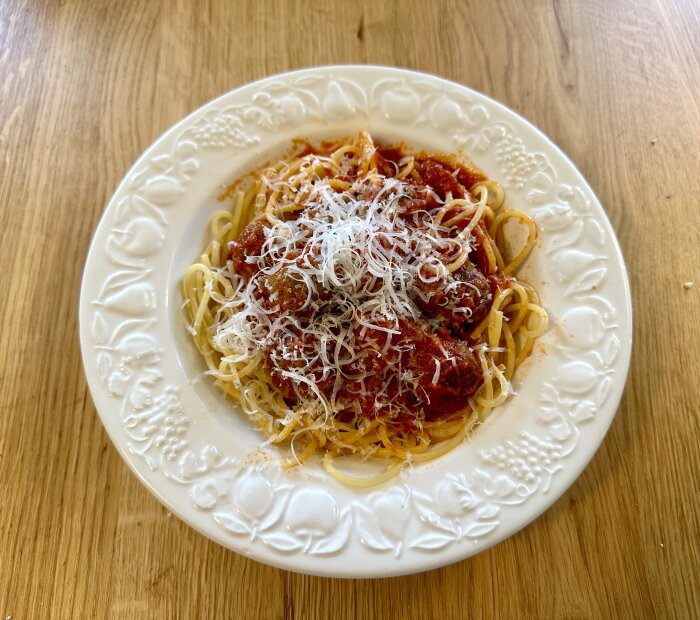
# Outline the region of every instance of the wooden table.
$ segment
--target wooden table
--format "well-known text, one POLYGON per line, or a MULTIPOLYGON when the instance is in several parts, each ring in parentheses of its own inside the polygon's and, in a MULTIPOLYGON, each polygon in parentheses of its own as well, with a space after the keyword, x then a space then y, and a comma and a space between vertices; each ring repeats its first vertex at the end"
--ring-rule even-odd
POLYGON ((158 618, 511 617, 518 618, 687 617, 700 614, 700 375, 696 367, 700 342, 700 159, 700 6, 691 0, 479 2, 366 1, 335 3, 260 0, 195 2, 79 0, 4 0, 0 9, 0 272, 2 276, 0 358, 0 618, 158 618), (96 414, 83 377, 77 337, 78 292, 88 244, 106 202, 131 163, 168 126, 213 97, 267 74, 313 65, 364 62, 409 67, 451 78, 493 96, 534 122, 571 156, 600 198, 618 234, 631 276, 635 314, 633 360, 619 412, 601 449, 576 483, 544 516, 512 538, 475 558, 430 573, 396 579, 348 581, 309 577, 267 567, 219 547, 169 515, 128 470, 109 441, 96 414))

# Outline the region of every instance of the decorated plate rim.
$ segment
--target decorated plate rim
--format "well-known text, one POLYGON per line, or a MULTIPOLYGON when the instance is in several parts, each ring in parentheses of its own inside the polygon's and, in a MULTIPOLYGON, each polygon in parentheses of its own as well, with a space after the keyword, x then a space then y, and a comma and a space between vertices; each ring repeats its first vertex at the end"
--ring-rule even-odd
POLYGON ((363 65, 314 67, 273 76, 237 88, 208 103, 169 129, 146 150, 125 176, 108 205, 93 238, 85 267, 80 300, 80 338, 86 376, 98 413, 121 456, 155 496, 186 523, 225 546, 259 561, 294 571, 335 577, 378 577, 420 572, 466 558, 499 542, 531 522, 568 489, 595 453, 612 421, 623 390, 631 352, 632 318, 628 278, 615 234, 597 198, 567 156, 534 126, 501 104, 469 88, 438 77, 397 68, 363 65), (299 136, 349 135, 360 128, 421 147, 465 151, 489 176, 504 184, 507 196, 537 220, 541 242, 528 265, 552 317, 552 325, 518 392, 494 422, 437 463, 415 468, 383 486, 357 492, 312 471, 281 471, 273 454, 256 450, 255 433, 245 421, 211 410, 177 343, 177 272, 190 247, 192 259, 198 253, 206 214, 214 210, 213 196, 224 181, 299 136))

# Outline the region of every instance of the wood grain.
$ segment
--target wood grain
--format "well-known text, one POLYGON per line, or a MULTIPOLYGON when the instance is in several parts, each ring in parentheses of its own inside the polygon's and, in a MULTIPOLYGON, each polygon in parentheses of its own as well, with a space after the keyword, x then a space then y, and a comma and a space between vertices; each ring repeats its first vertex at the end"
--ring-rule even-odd
POLYGON ((249 618, 520 617, 549 618, 685 618, 700 615, 700 456, 700 378, 696 364, 700 345, 700 161, 700 10, 693 0, 478 2, 365 1, 337 3, 273 0, 211 1, 4 0, 0 6, 0 269, 4 294, 0 298, 0 618, 249 618), (396 65, 438 74, 485 92, 524 115, 551 136, 578 165, 602 201, 620 238, 633 290, 635 317, 633 360, 621 408, 601 449, 573 487, 533 525, 479 556, 431 573, 394 579, 342 581, 302 576, 267 567, 225 550, 170 516, 123 465, 96 416, 82 373, 77 334, 77 303, 82 270, 91 234, 112 191, 135 158, 167 127, 212 97, 267 74, 313 65, 351 62, 396 65), (683 281, 697 281, 695 288, 683 289, 683 281))

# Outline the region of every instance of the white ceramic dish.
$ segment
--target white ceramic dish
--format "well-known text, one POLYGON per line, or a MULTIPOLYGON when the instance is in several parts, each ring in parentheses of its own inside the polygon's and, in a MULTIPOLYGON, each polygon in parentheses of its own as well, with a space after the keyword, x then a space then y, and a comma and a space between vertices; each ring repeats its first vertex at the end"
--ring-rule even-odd
POLYGON ((275 566, 316 575, 351 577, 388 576, 422 571, 460 560, 483 550, 521 529, 551 505, 574 481, 596 451, 613 418, 623 389, 631 351, 631 308, 628 281, 615 235, 596 197, 569 159, 539 131, 509 109, 466 87, 432 76, 393 68, 364 66, 319 67, 272 77, 237 89, 202 107, 162 135, 129 170, 109 204, 95 234, 86 264, 80 303, 80 334, 85 370, 96 407, 115 446, 138 477, 169 509, 203 534, 240 553, 275 566), (506 189, 507 201, 533 216, 540 230, 539 241, 521 276, 538 287, 552 324, 516 380, 517 394, 457 449, 437 461, 417 467, 381 487, 359 491, 339 485, 314 464, 303 470, 280 470, 274 449, 262 447, 263 437, 201 375, 201 365, 185 331, 179 289, 180 274, 202 249, 210 213, 222 206, 214 199, 223 186, 286 149, 293 137, 326 138, 350 135, 367 128, 375 138, 443 152, 462 150, 506 189))

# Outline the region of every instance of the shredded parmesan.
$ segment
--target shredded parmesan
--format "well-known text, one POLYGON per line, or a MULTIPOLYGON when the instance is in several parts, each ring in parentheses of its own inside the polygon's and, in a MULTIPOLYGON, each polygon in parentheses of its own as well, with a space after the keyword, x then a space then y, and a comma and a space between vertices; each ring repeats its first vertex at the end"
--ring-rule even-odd
POLYGON ((439 359, 435 358, 434 360, 435 364, 435 371, 432 378, 431 383, 432 385, 436 385, 438 383, 440 376, 441 367, 441 363, 439 359))
MULTIPOLYGON (((372 173, 354 182, 347 191, 337 191, 325 180, 317 177, 294 188, 290 179, 280 181, 271 173, 263 181, 284 197, 284 204, 298 204, 294 218, 283 221, 271 216, 260 255, 246 258, 258 271, 246 282, 232 272, 230 263, 224 269, 236 288, 236 295, 225 306, 234 312, 227 319, 216 322, 215 346, 230 352, 232 359, 260 359, 260 350, 270 350, 268 371, 292 382, 300 403, 314 416, 326 417, 331 410, 358 408, 356 403, 336 402, 342 381, 353 381, 363 393, 366 379, 373 371, 372 359, 383 358, 383 391, 375 396, 375 407, 391 411, 399 394, 419 390, 421 375, 401 368, 403 356, 412 346, 400 341, 400 320, 422 317, 415 298, 427 301, 433 294, 427 284, 448 292, 464 285, 479 290, 468 282, 462 282, 445 268, 445 260, 451 263, 470 250, 470 233, 483 210, 483 203, 469 206, 477 216, 467 219, 461 235, 449 237, 451 229, 440 225, 439 209, 406 214, 405 205, 410 202, 414 187, 402 181, 372 173), (300 291, 299 305, 291 312, 286 311, 276 289, 267 282, 270 277, 287 278, 281 292, 300 291), (318 383, 333 380, 330 402, 323 396, 318 383), (393 379, 399 392, 391 399, 386 388, 393 379)), ((443 363, 455 361, 443 347, 444 359, 434 358, 433 386, 439 381, 443 363)), ((309 167, 323 164, 323 157, 309 156, 309 167)), ((454 307, 468 321, 471 315, 470 308, 454 307)), ((437 328, 440 319, 425 322, 429 328, 437 328)))

